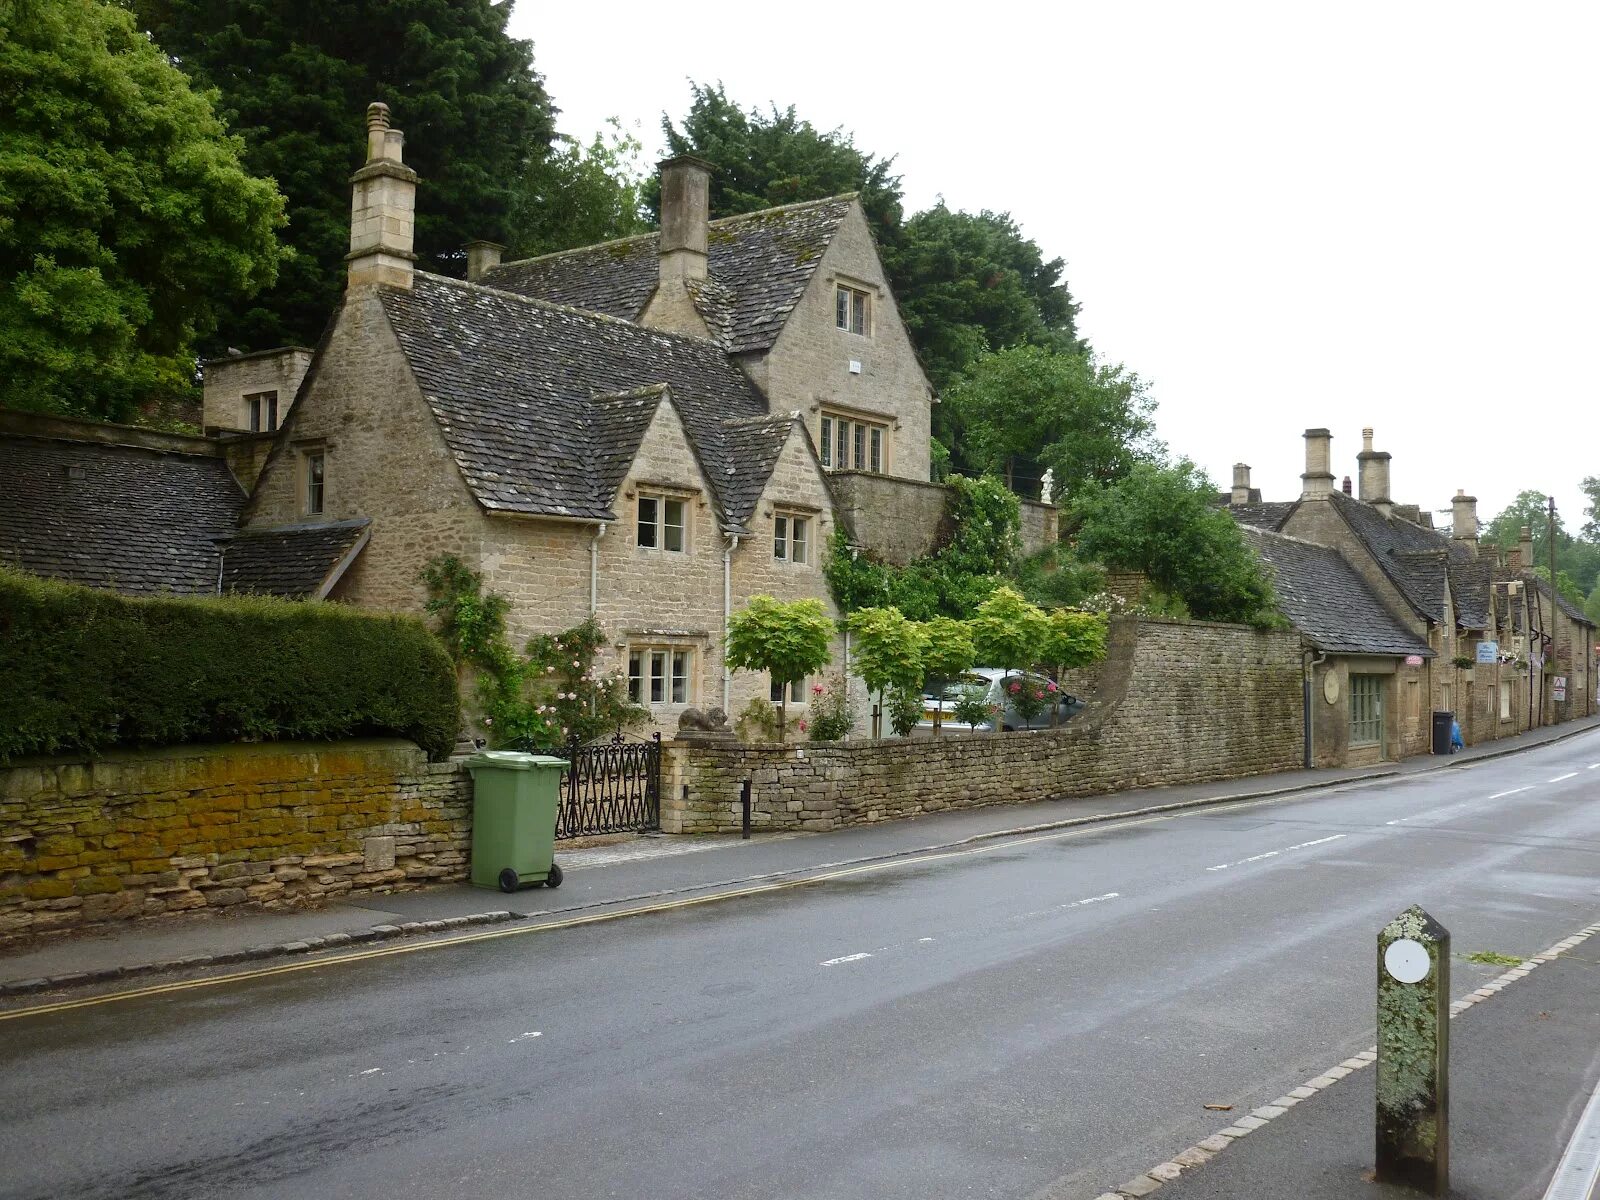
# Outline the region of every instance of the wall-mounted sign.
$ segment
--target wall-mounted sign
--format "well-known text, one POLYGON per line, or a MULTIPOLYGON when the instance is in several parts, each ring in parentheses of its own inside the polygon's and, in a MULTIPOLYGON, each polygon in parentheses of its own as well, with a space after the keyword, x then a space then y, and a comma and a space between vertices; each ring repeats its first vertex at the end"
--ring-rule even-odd
POLYGON ((1324 675, 1323 693, 1326 701, 1329 705, 1338 703, 1340 692, 1339 677, 1331 670, 1324 675))
POLYGON ((1413 654, 1406 657, 1404 661, 1406 666, 1419 666, 1423 664, 1423 660, 1422 656, 1413 654))
POLYGON ((1497 641, 1480 641, 1476 647, 1476 662, 1480 664, 1494 664, 1498 659, 1499 649, 1497 641))
POLYGON ((1562 676, 1558 676, 1553 678, 1553 699, 1557 702, 1562 702, 1566 700, 1567 684, 1567 677, 1562 676))

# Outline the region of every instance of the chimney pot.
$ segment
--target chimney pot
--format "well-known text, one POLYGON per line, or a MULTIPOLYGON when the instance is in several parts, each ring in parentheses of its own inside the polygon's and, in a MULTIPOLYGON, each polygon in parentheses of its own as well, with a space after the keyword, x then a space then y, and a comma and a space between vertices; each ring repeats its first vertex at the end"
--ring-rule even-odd
POLYGON ((503 245, 480 239, 471 241, 465 244, 464 249, 467 255, 467 278, 469 282, 480 282, 486 274, 500 265, 505 248, 503 245))
POLYGON ((1352 481, 1350 475, 1345 475, 1342 480, 1342 492, 1347 496, 1352 495, 1352 481))
POLYGON ((1305 454, 1306 469, 1302 476, 1303 484, 1303 499, 1323 499, 1333 492, 1335 478, 1330 470, 1331 456, 1331 433, 1328 429, 1319 427, 1306 430, 1304 436, 1306 445, 1305 454))
POLYGON ((1372 427, 1364 427, 1362 431, 1363 441, 1363 450, 1371 452, 1373 448, 1374 430, 1372 427))
POLYGON ((1233 505, 1244 505, 1250 502, 1251 483, 1250 479, 1251 467, 1244 463, 1235 463, 1233 469, 1233 483, 1230 501, 1233 505))

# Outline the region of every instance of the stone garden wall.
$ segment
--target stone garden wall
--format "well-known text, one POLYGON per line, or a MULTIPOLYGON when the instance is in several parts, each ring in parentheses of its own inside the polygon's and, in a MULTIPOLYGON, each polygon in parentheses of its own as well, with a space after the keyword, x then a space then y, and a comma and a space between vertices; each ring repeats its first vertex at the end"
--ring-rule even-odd
POLYGON ((409 741, 376 739, 328 744, 289 743, 187 747, 109 754, 100 758, 35 760, 0 769, 0 938, 101 920, 254 903, 281 907, 353 893, 396 890, 466 877, 470 840, 470 774, 457 762, 432 763, 409 741))
POLYGON ((1058 730, 784 747, 671 743, 667 748, 663 782, 663 829, 668 832, 733 831, 740 823, 739 785, 747 778, 753 781, 754 825, 762 830, 825 830, 936 811, 1292 770, 1301 765, 1303 724, 1298 635, 1288 632, 1263 632, 1240 626, 1123 619, 1113 622, 1106 661, 1070 684, 1090 701, 1085 711, 1058 730))

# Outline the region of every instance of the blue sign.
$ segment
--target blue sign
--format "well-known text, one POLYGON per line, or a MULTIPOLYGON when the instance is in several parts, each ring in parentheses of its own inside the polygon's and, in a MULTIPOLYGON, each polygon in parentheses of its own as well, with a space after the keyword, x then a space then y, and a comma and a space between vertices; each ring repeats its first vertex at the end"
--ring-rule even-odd
POLYGON ((1497 641, 1480 641, 1476 647, 1476 662, 1483 664, 1493 664, 1497 662, 1499 650, 1497 641))

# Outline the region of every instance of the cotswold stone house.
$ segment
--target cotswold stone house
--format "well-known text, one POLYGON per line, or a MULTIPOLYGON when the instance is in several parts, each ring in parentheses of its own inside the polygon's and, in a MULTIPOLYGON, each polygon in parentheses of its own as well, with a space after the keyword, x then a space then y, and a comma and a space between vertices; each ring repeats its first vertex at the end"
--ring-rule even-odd
POLYGON ((1313 742, 1318 765, 1357 764, 1429 752, 1433 711, 1454 712, 1469 744, 1596 712, 1595 626, 1534 574, 1531 545, 1505 554, 1479 545, 1476 499, 1460 491, 1453 499, 1449 534, 1433 529, 1431 513, 1392 501, 1389 453, 1373 449, 1373 430, 1364 429, 1364 447, 1357 457, 1358 490, 1335 486, 1328 429, 1307 429, 1302 495, 1293 502, 1265 502, 1250 483, 1250 466, 1236 464, 1232 491, 1218 498, 1251 533, 1250 542, 1275 577, 1282 609, 1317 654, 1310 658, 1313 742))

